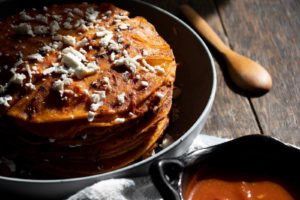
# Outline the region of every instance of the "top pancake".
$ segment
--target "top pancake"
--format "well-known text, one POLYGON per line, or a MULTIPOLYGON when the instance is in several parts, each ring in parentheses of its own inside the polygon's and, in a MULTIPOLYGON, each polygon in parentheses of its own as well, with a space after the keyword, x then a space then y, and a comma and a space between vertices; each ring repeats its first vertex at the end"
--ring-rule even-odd
POLYGON ((61 122, 86 119, 91 122, 105 122, 102 126, 107 126, 125 122, 135 114, 137 118, 140 113, 136 109, 155 93, 159 91, 160 87, 173 84, 176 66, 171 48, 158 34, 153 26, 142 17, 128 18, 129 13, 110 4, 84 4, 65 4, 61 6, 55 5, 39 10, 24 11, 1 22, 0 27, 0 56, 0 110, 2 114, 27 123, 46 123, 61 122))

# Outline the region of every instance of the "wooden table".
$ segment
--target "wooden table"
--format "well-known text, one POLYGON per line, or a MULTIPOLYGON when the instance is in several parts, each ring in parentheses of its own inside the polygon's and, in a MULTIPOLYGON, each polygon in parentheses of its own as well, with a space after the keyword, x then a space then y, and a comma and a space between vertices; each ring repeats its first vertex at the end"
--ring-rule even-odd
MULTIPOLYGON (((270 72, 273 79, 273 87, 270 92, 262 96, 252 96, 237 89, 228 78, 228 74, 221 59, 215 56, 218 79, 217 93, 212 111, 203 131, 210 135, 233 138, 244 135, 255 134, 261 134, 273 136, 283 141, 300 146, 300 0, 294 0, 191 0, 187 1, 179 0, 144 0, 167 10, 185 20, 185 18, 179 13, 178 5, 183 2, 187 2, 202 15, 220 36, 230 47, 244 55, 256 60, 270 72)), ((211 48, 213 54, 216 55, 213 49, 211 48)))

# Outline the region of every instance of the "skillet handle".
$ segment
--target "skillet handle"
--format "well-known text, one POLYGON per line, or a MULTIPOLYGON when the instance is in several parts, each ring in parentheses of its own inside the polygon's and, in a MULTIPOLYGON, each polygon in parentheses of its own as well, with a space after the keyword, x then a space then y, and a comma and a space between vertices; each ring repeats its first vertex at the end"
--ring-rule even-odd
POLYGON ((178 159, 165 159, 163 160, 159 160, 153 163, 150 167, 149 172, 152 180, 154 184, 160 193, 164 200, 182 200, 182 198, 180 192, 180 187, 179 183, 181 174, 183 170, 184 166, 183 162, 178 159))

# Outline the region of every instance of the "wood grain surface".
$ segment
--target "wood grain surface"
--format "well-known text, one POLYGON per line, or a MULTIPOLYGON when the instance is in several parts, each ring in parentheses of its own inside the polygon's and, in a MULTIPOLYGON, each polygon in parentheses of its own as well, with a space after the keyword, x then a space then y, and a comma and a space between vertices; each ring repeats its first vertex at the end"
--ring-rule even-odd
POLYGON ((221 0, 167 0, 163 1, 153 0, 145 0, 169 11, 185 20, 185 19, 179 12, 178 6, 182 3, 188 3, 201 14, 226 43, 236 51, 257 61, 265 67, 271 73, 273 80, 273 87, 271 91, 265 95, 259 96, 253 96, 237 89, 231 82, 225 69, 223 60, 217 54, 211 46, 210 48, 219 65, 217 64, 218 83, 216 99, 211 113, 203 132, 211 135, 234 138, 242 135, 253 134, 262 134, 274 136, 285 142, 300 146, 300 32, 300 1, 296 0, 221 0))

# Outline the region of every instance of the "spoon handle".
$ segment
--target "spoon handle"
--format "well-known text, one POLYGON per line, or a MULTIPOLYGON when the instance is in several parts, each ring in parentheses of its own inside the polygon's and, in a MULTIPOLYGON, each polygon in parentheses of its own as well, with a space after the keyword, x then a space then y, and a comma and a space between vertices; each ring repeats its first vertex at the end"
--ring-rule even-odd
POLYGON ((198 15, 196 11, 188 5, 186 4, 184 4, 180 6, 180 8, 183 13, 189 20, 199 33, 212 45, 219 51, 222 53, 224 53, 230 50, 229 47, 227 47, 219 37, 207 23, 200 15, 198 15))

